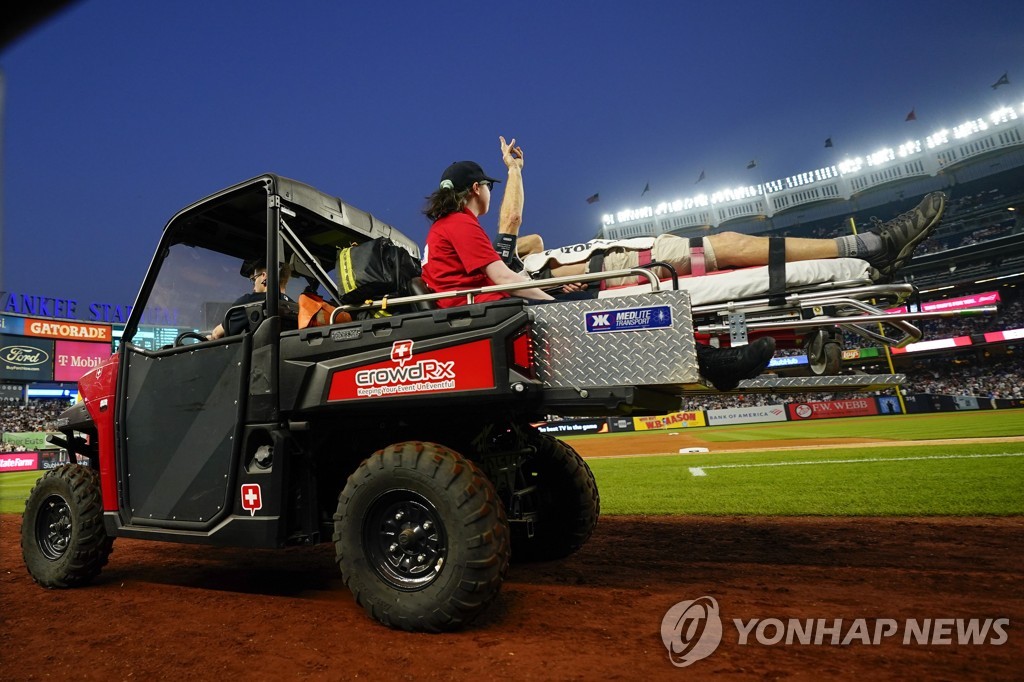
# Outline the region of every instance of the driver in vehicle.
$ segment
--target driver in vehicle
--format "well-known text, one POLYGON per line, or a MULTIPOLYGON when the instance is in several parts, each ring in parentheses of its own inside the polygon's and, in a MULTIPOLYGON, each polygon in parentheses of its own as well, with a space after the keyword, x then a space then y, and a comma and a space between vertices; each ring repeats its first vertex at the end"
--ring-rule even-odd
MULTIPOLYGON (((231 305, 232 309, 227 320, 228 329, 224 328, 223 324, 218 324, 207 338, 211 340, 218 339, 228 335, 234 335, 242 333, 246 326, 245 309, 235 306, 243 306, 250 303, 261 302, 266 299, 267 283, 267 268, 264 259, 260 259, 249 268, 249 263, 243 264, 242 270, 243 276, 248 271, 248 278, 253 282, 253 291, 238 298, 231 305)), ((292 273, 288 264, 282 263, 279 270, 280 296, 283 301, 292 301, 284 291, 292 273)))

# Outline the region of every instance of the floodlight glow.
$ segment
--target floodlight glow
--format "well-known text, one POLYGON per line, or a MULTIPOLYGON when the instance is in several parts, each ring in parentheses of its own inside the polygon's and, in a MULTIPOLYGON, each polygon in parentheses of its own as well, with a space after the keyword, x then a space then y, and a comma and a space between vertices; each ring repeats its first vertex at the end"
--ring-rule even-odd
POLYGON ((691 198, 685 201, 688 205, 687 204, 686 208, 702 207, 708 207, 710 202, 708 196, 702 193, 691 198))
POLYGON ((821 168, 813 172, 815 179, 819 181, 833 178, 839 176, 839 172, 836 166, 829 166, 827 167, 821 168))
POLYGON ((926 138, 926 144, 929 149, 931 149, 941 145, 948 144, 949 131, 946 129, 942 129, 934 133, 926 138))
POLYGON ((860 156, 853 159, 847 159, 839 163, 838 167, 840 174, 845 175, 859 172, 863 168, 864 162, 860 156))
POLYGON ((617 218, 620 223, 643 219, 653 217, 654 213, 651 207, 647 206, 639 209, 626 209, 617 213, 617 218))
POLYGON ((685 204, 684 200, 678 199, 672 202, 662 202, 657 205, 654 210, 654 214, 657 216, 678 212, 684 210, 685 204))
POLYGON ((954 139, 962 139, 974 134, 988 129, 988 124, 982 119, 976 119, 962 124, 953 129, 954 139))
POLYGON ((908 141, 900 145, 896 154, 901 158, 905 158, 913 154, 920 153, 922 149, 921 144, 919 140, 911 140, 913 141, 908 141))
POLYGON ((1013 108, 1009 107, 1003 107, 992 112, 989 116, 989 120, 995 125, 1008 122, 1012 120, 1016 120, 1017 116, 1013 108))
POLYGON ((874 166, 886 163, 895 159, 895 154, 891 148, 885 148, 870 154, 867 158, 867 162, 869 166, 874 166))
POLYGON ((603 214, 602 217, 602 223, 604 226, 615 225, 615 219, 612 214, 603 214))

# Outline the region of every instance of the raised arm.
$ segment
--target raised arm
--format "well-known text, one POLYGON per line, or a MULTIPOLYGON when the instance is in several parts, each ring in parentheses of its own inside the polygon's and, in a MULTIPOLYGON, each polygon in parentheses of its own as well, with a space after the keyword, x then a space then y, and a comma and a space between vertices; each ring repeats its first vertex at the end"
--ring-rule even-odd
POLYGON ((524 190, 522 176, 522 171, 524 164, 524 157, 522 149, 516 145, 515 137, 507 144, 504 137, 500 135, 499 139, 503 160, 508 170, 508 176, 499 213, 498 233, 517 235, 522 222, 524 203, 524 190))

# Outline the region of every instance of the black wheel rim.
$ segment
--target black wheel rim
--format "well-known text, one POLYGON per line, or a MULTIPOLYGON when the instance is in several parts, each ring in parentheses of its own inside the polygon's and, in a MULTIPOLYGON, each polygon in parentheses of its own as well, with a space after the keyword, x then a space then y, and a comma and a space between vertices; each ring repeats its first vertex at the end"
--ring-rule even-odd
POLYGON ((70 544, 72 531, 71 510, 66 500, 58 495, 52 495, 43 502, 36 520, 35 529, 36 540, 42 554, 49 560, 57 560, 65 554, 70 544))
POLYGON ((381 578, 395 588, 406 591, 420 590, 431 584, 441 573, 447 552, 447 542, 444 526, 434 505, 417 493, 406 490, 394 490, 381 495, 372 504, 366 518, 363 535, 364 548, 372 566, 381 578))

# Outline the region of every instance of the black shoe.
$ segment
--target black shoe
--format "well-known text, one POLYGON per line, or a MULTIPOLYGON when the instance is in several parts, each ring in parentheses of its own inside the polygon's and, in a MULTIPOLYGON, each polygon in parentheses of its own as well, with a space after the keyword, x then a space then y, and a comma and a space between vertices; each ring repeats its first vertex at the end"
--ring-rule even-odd
POLYGON ((718 390, 727 391, 735 389, 741 380, 755 378, 765 369, 774 355, 775 341, 772 337, 762 337, 746 345, 720 349, 697 343, 698 365, 701 375, 718 390))
POLYGON ((883 224, 874 217, 875 226, 871 231, 879 235, 883 245, 883 251, 867 260, 881 273, 883 280, 891 280, 894 274, 911 256, 917 245, 925 239, 939 223, 945 207, 945 194, 941 192, 932 192, 924 197, 915 208, 883 224))

